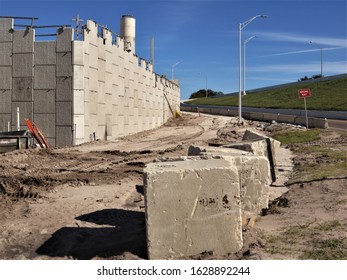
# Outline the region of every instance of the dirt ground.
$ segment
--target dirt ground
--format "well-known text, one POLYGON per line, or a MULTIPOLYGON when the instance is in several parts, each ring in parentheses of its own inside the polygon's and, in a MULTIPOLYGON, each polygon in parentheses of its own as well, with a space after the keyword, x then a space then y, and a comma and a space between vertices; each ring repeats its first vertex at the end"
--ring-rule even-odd
MULTIPOLYGON (((262 130, 267 124, 252 122, 241 128, 237 126, 236 120, 229 117, 191 114, 184 114, 182 118, 173 119, 163 127, 112 141, 98 141, 68 148, 56 148, 49 151, 36 149, 16 151, 0 155, 0 259, 147 259, 142 173, 147 163, 162 159, 175 158, 186 155, 190 144, 203 145, 210 143, 227 143, 240 140, 246 128, 262 130)), ((271 189, 271 207, 257 221, 254 228, 244 228, 245 247, 236 254, 225 256, 217 256, 210 252, 203 252, 192 259, 297 259, 306 241, 290 243, 296 248, 273 251, 269 250, 273 244, 269 238, 283 231, 283 227, 293 226, 312 227, 328 221, 340 221, 333 234, 337 236, 346 236, 347 220, 347 200, 346 179, 326 180, 285 185, 292 168, 292 153, 284 147, 279 157, 281 178, 271 189)))

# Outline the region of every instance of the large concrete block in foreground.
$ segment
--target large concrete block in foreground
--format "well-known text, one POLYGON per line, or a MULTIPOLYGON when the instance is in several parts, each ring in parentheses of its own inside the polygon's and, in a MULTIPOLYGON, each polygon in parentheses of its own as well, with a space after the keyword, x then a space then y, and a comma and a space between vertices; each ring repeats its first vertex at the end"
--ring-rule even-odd
POLYGON ((252 156, 236 155, 228 156, 224 154, 215 157, 230 161, 231 164, 236 166, 239 173, 240 183, 241 208, 242 210, 242 221, 243 225, 248 224, 253 225, 256 216, 258 216, 263 208, 268 208, 269 196, 269 187, 271 183, 271 179, 269 163, 266 157, 262 156, 252 156))
POLYGON ((219 256, 239 251, 243 245, 242 238, 242 228, 239 181, 238 170, 227 161, 222 159, 203 160, 157 163, 149 163, 145 169, 144 176, 148 254, 150 259, 175 259, 201 253, 205 251, 212 251, 219 256))
POLYGON ((267 139, 261 139, 257 140, 249 140, 242 142, 225 145, 221 147, 226 148, 238 149, 249 152, 257 156, 264 156, 268 158, 270 169, 271 174, 272 182, 276 181, 277 177, 277 167, 275 163, 275 149, 271 147, 273 146, 271 144, 271 140, 267 139))
MULTIPOLYGON (((268 208, 269 192, 269 187, 271 183, 271 177, 269 161, 265 156, 257 156, 250 153, 244 154, 245 152, 239 149, 239 153, 235 152, 235 149, 221 148, 216 147, 190 146, 188 150, 188 156, 200 156, 200 159, 224 159, 230 162, 232 166, 236 167, 239 173, 240 183, 240 187, 241 203, 243 224, 248 224, 249 220, 260 214, 262 208, 268 208), (200 154, 189 154, 189 152, 201 150, 200 154)), ((199 157, 195 158, 199 160, 199 157)))

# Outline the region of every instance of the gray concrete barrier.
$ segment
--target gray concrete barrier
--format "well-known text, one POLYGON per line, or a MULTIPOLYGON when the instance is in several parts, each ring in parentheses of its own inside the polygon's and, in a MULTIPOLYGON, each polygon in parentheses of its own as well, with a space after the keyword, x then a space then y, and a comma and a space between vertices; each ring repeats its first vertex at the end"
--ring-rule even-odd
MULTIPOLYGON (((266 113, 256 112, 242 112, 242 117, 245 119, 263 121, 269 122, 274 121, 281 123, 289 123, 299 125, 306 126, 306 117, 302 116, 287 115, 266 113)), ((181 106, 181 111, 192 112, 199 110, 200 113, 203 113, 215 115, 220 115, 238 117, 238 111, 223 108, 213 107, 199 107, 198 110, 196 105, 189 105, 185 104, 184 106, 181 106)), ((310 117, 308 117, 309 127, 312 128, 323 128, 323 129, 328 127, 328 121, 325 119, 310 117)))

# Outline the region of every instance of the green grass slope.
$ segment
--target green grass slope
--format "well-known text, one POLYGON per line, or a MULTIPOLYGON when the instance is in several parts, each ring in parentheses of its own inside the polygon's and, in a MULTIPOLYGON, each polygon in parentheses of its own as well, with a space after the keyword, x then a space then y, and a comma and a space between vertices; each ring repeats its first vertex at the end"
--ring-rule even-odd
MULTIPOLYGON (((323 81, 310 84, 302 84, 294 85, 277 89, 268 90, 261 92, 249 94, 242 97, 242 106, 245 107, 271 108, 294 109, 304 109, 304 100, 298 97, 298 89, 306 88, 310 88, 311 92, 311 97, 306 98, 308 110, 322 110, 343 111, 347 111, 347 78, 342 78, 328 81, 323 81)), ((201 98, 191 101, 185 102, 189 104, 225 106, 238 106, 238 96, 224 96, 226 97, 214 98, 201 98)))

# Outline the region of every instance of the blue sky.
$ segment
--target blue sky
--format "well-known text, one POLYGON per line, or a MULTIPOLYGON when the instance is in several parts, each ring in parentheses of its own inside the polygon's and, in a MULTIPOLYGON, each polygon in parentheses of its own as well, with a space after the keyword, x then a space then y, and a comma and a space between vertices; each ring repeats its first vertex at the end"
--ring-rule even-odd
POLYGON ((83 20, 91 19, 119 34, 119 26, 121 15, 130 14, 136 18, 136 54, 150 60, 150 38, 155 37, 155 72, 171 78, 174 64, 174 78, 179 80, 181 89, 181 98, 186 99, 193 92, 205 87, 206 79, 208 88, 226 93, 238 91, 238 33, 239 23, 244 22, 256 15, 265 14, 269 18, 257 18, 242 30, 242 41, 252 36, 258 36, 247 43, 246 76, 246 89, 250 89, 296 81, 302 77, 320 74, 320 52, 323 48, 323 76, 347 73, 346 0, 296 0, 250 1, 224 0, 112 0, 104 1, 80 0, 58 1, 51 0, 39 1, 26 0, 20 1, 13 0, 7 1, 0 0, 0 16, 27 16, 39 18, 38 25, 73 24, 72 20, 78 13, 83 20))

